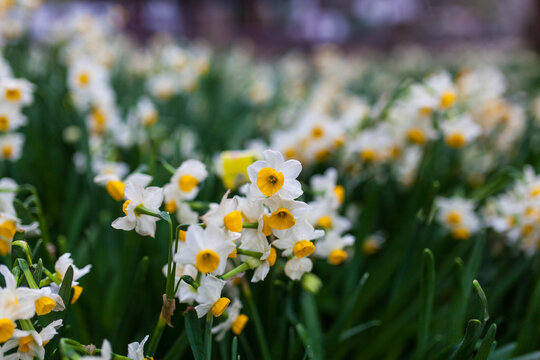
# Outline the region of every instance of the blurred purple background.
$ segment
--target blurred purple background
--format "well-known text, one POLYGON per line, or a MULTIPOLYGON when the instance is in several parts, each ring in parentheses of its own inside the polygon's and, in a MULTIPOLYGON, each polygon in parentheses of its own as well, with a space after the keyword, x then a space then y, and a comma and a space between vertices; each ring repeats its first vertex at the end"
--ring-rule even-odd
POLYGON ((126 29, 143 41, 156 32, 165 31, 184 38, 206 39, 218 47, 225 47, 238 40, 249 40, 256 45, 259 52, 266 53, 282 52, 292 47, 306 47, 325 42, 339 43, 347 47, 362 48, 390 49, 399 44, 418 44, 436 48, 461 43, 473 42, 497 46, 509 43, 540 48, 540 0, 175 0, 135 0, 125 1, 49 1, 40 9, 35 26, 39 31, 39 27, 58 14, 84 8, 100 14, 113 6, 121 5, 128 15, 126 29))

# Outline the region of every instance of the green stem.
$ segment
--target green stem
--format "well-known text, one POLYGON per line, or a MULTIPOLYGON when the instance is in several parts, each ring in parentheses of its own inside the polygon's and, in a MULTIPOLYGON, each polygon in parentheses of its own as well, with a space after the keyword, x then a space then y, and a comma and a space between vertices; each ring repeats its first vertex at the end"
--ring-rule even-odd
POLYGON ((196 210, 204 210, 209 208, 209 202, 203 201, 187 201, 187 202, 191 208, 191 209, 196 210))
POLYGON ((222 280, 226 280, 240 273, 249 269, 250 269, 250 267, 248 263, 244 263, 242 264, 228 272, 221 276, 222 280))
POLYGON ((30 249, 27 242, 26 241, 18 240, 12 242, 12 246, 17 246, 21 248, 25 253, 27 257, 28 261, 31 267, 32 265, 32 258, 30 249))
POLYGON ((263 253, 254 251, 239 249, 241 248, 237 248, 237 254, 250 256, 255 258, 260 259, 263 255, 263 253))
POLYGON ((62 283, 61 279, 59 279, 58 275, 51 273, 48 269, 44 268, 43 267, 43 271, 48 278, 54 282, 59 285, 62 283))
POLYGON ((211 312, 208 312, 206 316, 205 328, 204 337, 204 343, 205 357, 207 360, 211 360, 212 348, 212 331, 211 333, 213 322, 213 316, 211 312))
POLYGON ((26 331, 31 331, 35 330, 35 329, 31 321, 29 320, 19 320, 19 322, 21 326, 22 329, 26 331))
POLYGON ((256 333, 263 360, 271 360, 269 349, 266 339, 261 321, 257 310, 253 300, 251 291, 248 284, 244 278, 242 289, 243 293, 252 316, 253 322, 255 325, 256 333))
POLYGON ((176 171, 176 169, 164 159, 162 158, 159 160, 161 164, 164 168, 166 170, 172 175, 174 175, 176 171))
POLYGON ((158 213, 147 208, 142 205, 138 205, 135 209, 134 212, 139 215, 146 215, 154 217, 161 218, 159 214, 160 213, 158 213))
POLYGON ((258 229, 258 224, 259 226, 258 222, 251 222, 249 223, 245 223, 243 224, 243 228, 254 229, 258 229))
POLYGON ((151 338, 148 349, 148 354, 153 357, 157 348, 158 345, 161 337, 167 324, 167 323, 166 319, 161 316, 161 313, 151 338))

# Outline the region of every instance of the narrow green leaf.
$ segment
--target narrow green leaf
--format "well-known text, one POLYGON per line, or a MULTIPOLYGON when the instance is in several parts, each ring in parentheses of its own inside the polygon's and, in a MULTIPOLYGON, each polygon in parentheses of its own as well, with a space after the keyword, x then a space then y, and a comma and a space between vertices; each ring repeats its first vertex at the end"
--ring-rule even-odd
POLYGON ((345 341, 354 336, 368 329, 374 327, 379 326, 381 325, 381 321, 377 320, 372 320, 349 329, 343 332, 340 336, 339 341, 341 342, 345 341))
POLYGON ((452 315, 449 320, 450 322, 450 344, 457 344, 463 336, 463 325, 465 321, 465 312, 466 304, 464 300, 463 279, 463 270, 464 264, 461 258, 457 257, 454 261, 454 271, 452 293, 452 301, 451 303, 452 315))
POLYGON ((468 359, 474 351, 477 339, 480 335, 482 327, 482 321, 475 319, 471 319, 473 320, 469 320, 467 327, 465 331, 465 335, 459 347, 456 351, 451 358, 451 360, 455 360, 468 359))
POLYGON ((194 356, 195 360, 205 360, 205 354, 203 344, 203 340, 200 327, 199 320, 197 316, 195 311, 189 311, 184 315, 185 321, 185 327, 190 345, 194 356))
POLYGON ((473 280, 473 285, 478 296, 480 300, 482 311, 483 321, 485 324, 489 318, 488 306, 487 299, 484 292, 482 288, 477 280, 473 280))
POLYGON ((488 330, 486 335, 482 341, 477 353, 474 359, 477 360, 488 360, 490 354, 493 350, 495 346, 495 337, 497 329, 496 324, 492 324, 488 330))
POLYGON ((424 359, 427 348, 427 344, 431 319, 433 305, 434 295, 435 277, 434 260, 432 252, 428 249, 424 250, 422 269, 420 288, 420 300, 419 315, 417 333, 417 359, 424 359))
POLYGON ((66 310, 70 302, 72 290, 73 273, 73 269, 72 266, 69 266, 65 274, 59 290, 59 294, 62 299, 63 300, 66 307, 66 310))
POLYGON ((309 345, 312 350, 313 359, 325 359, 322 333, 318 313, 317 304, 316 304, 314 295, 311 293, 306 291, 302 291, 301 298, 301 307, 307 331, 309 345))
POLYGON ((527 354, 517 357, 510 359, 513 360, 540 360, 540 351, 536 351, 538 352, 535 352, 527 354))
POLYGON ((231 350, 231 360, 233 360, 237 359, 238 355, 237 356, 238 338, 235 336, 234 336, 232 341, 231 350))

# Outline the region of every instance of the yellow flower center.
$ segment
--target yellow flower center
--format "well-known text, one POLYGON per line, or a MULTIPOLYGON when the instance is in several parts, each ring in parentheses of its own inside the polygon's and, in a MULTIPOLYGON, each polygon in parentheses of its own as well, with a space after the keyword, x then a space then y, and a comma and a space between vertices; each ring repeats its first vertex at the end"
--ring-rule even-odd
POLYGON ((102 134, 105 131, 106 127, 107 119, 105 113, 100 109, 96 107, 95 106, 92 110, 92 117, 93 121, 95 124, 95 130, 98 134, 102 134))
POLYGON ((536 186, 531 190, 530 195, 533 197, 535 197, 539 195, 540 193, 540 186, 536 186))
POLYGON ((265 236, 269 236, 272 235, 272 228, 270 225, 270 219, 267 215, 263 215, 263 227, 262 232, 265 236))
POLYGON ((374 150, 370 149, 365 149, 361 151, 360 155, 363 160, 364 161, 368 163, 372 162, 374 161, 376 157, 376 153, 374 150))
POLYGON ((447 135, 445 139, 447 145, 452 148, 457 149, 462 147, 466 144, 466 140, 464 136, 460 133, 452 133, 454 134, 447 135))
POLYGON ((27 352, 30 350, 30 346, 33 341, 33 339, 32 335, 28 335, 19 339, 19 351, 23 352, 27 352))
POLYGON ((2 318, 1 320, 0 318, 0 343, 3 343, 10 339, 13 334, 15 328, 15 324, 10 320, 6 318, 2 318))
POLYGON ((348 255, 347 254, 344 250, 339 249, 335 249, 329 254, 328 259, 329 263, 333 265, 339 265, 345 261, 348 255))
POLYGON ((18 89, 6 89, 5 93, 5 97, 8 101, 15 102, 19 101, 21 99, 22 95, 21 91, 18 89))
POLYGON ((175 200, 171 200, 165 204, 165 210, 170 213, 172 213, 176 212, 177 208, 175 200))
POLYGON ((424 116, 427 116, 431 114, 433 110, 432 108, 428 106, 424 106, 419 109, 419 113, 424 116))
POLYGON ((270 249, 270 253, 267 259, 266 259, 269 265, 269 266, 273 266, 275 263, 277 258, 277 254, 276 250, 272 247, 270 249))
POLYGON ((293 247, 293 254, 298 258, 303 258, 303 257, 311 255, 315 250, 315 246, 314 246, 313 242, 307 240, 297 241, 296 243, 293 247))
POLYGON ((83 291, 84 290, 82 286, 77 285, 73 286, 73 288, 74 291, 73 296, 71 300, 71 304, 74 304, 80 297, 83 291))
POLYGON ((237 256, 237 248, 233 248, 235 249, 228 255, 228 258, 236 258, 237 256))
POLYGON ((0 226, 0 237, 1 237, 8 240, 14 239, 13 238, 16 232, 16 227, 14 222, 10 220, 6 221, 4 221, 0 226))
POLYGON ((199 252, 196 257, 196 267, 200 272, 205 273, 210 273, 214 271, 218 268, 220 260, 220 256, 214 251, 209 249, 206 249, 199 252))
POLYGON ((230 231, 235 232, 239 232, 242 230, 243 226, 242 218, 242 214, 240 211, 236 210, 229 213, 224 217, 224 224, 226 228, 230 231))
POLYGON ((315 154, 315 158, 318 162, 322 162, 326 160, 330 157, 331 153, 329 150, 325 149, 319 151, 315 154))
POLYGON ((271 215, 268 219, 268 224, 269 222, 270 227, 279 230, 283 230, 288 229, 295 225, 295 219, 288 209, 282 207, 277 210, 273 213, 271 215))
POLYGON ((317 222, 317 226, 318 226, 324 229, 330 229, 332 226, 332 219, 330 216, 326 215, 319 218, 319 220, 317 222))
POLYGON ((235 335, 239 335, 243 330, 249 318, 244 314, 240 314, 234 321, 231 326, 232 331, 235 335))
POLYGON ((338 185, 334 187, 334 192, 337 197, 340 204, 343 204, 345 196, 345 189, 342 185, 338 185))
POLYGON ((285 157, 290 159, 295 157, 296 153, 296 152, 293 148, 289 148, 287 149, 286 149, 284 153, 285 157))
POLYGON ((183 230, 179 230, 179 240, 183 242, 187 241, 186 240, 186 231, 183 230))
POLYGON ((56 303, 55 302, 52 298, 44 296, 35 301, 35 305, 36 313, 38 316, 45 315, 49 313, 56 307, 56 303))
POLYGON ((216 317, 218 317, 222 315, 222 314, 229 305, 231 301, 230 300, 229 298, 225 297, 221 297, 221 298, 217 300, 214 304, 211 309, 212 314, 216 317))
POLYGON ((0 131, 7 131, 9 127, 9 118, 5 115, 0 115, 0 131))
POLYGON ((419 145, 424 145, 427 141, 426 137, 421 129, 416 127, 410 128, 407 134, 407 139, 412 143, 419 145))
POLYGON ((271 196, 280 190, 284 183, 284 175, 280 172, 278 172, 274 169, 269 167, 265 167, 258 172, 257 178, 256 182, 259 189, 265 196, 271 196))
POLYGON ((465 240, 469 238, 470 237, 470 233, 468 229, 463 227, 459 227, 457 228, 452 230, 451 234, 454 239, 461 240, 465 240))
POLYGON ((7 159, 11 158, 13 155, 14 151, 12 146, 8 144, 9 145, 4 145, 2 148, 2 156, 7 159))
POLYGON ((323 136, 324 134, 324 132, 322 128, 318 126, 317 126, 312 129, 312 136, 315 138, 319 138, 323 136))
POLYGON ((152 111, 152 112, 143 118, 143 123, 147 126, 151 126, 155 124, 158 121, 159 117, 158 113, 156 111, 152 111))
POLYGON ((129 204, 132 201, 128 199, 129 200, 127 200, 123 203, 122 210, 126 216, 128 215, 127 210, 127 208, 129 204))
POLYGON ((523 236, 527 236, 531 234, 532 233, 534 229, 532 225, 531 224, 527 224, 523 226, 522 230, 522 234, 523 236))
POLYGON ((118 180, 111 180, 106 183, 106 189, 110 196, 116 201, 121 201, 124 197, 125 184, 122 181, 118 180))
POLYGON ((372 255, 376 253, 377 253, 380 248, 380 246, 378 242, 372 239, 367 239, 369 240, 364 241, 362 245, 362 251, 367 255, 372 255))
POLYGON ((191 175, 183 175, 179 180, 179 188, 184 192, 189 192, 193 190, 198 184, 199 180, 193 176, 191 175))
POLYGON ((79 84, 82 86, 80 87, 85 87, 89 84, 91 77, 89 76, 91 75, 86 72, 83 72, 79 74, 78 78, 79 84))
POLYGON ((440 105, 443 109, 447 109, 451 107, 455 103, 456 97, 456 95, 454 91, 446 91, 441 97, 440 101, 440 105))
POLYGON ((11 242, 9 241, 1 240, 0 238, 0 254, 3 256, 8 255, 11 249, 11 242))
POLYGON ((446 219, 449 224, 454 225, 461 223, 461 215, 459 212, 455 211, 451 211, 447 214, 447 218, 446 219))

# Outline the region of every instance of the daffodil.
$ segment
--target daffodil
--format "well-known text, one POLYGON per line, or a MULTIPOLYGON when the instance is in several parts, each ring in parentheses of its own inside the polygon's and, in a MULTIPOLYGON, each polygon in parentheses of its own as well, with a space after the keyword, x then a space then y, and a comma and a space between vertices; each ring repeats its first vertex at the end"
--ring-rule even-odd
POLYGON ((294 226, 298 218, 306 214, 310 210, 310 206, 303 202, 292 200, 283 200, 276 198, 270 198, 264 201, 264 202, 269 208, 271 212, 267 220, 268 226, 276 230, 285 230, 294 226))
POLYGON ((104 339, 102 344, 101 347, 99 356, 93 356, 89 355, 83 356, 80 357, 81 360, 110 360, 113 358, 111 345, 108 340, 104 339))
POLYGON ((288 256, 293 255, 298 258, 302 258, 310 255, 314 252, 316 248, 312 240, 318 239, 325 235, 323 230, 315 230, 311 224, 306 220, 302 218, 296 225, 290 229, 285 231, 277 231, 276 234, 278 239, 273 241, 272 245, 279 249, 283 250, 283 255, 288 256))
POLYGON ((192 200, 197 196, 199 188, 199 184, 206 179, 208 173, 204 164, 197 160, 187 160, 181 164, 181 165, 175 172, 171 179, 170 183, 165 186, 164 191, 171 194, 172 200, 179 202, 183 200, 192 200))
POLYGON ((15 106, 5 105, 0 105, 0 132, 5 132, 17 130, 21 126, 25 125, 27 121, 26 117, 21 113, 19 108, 15 106))
POLYGON ((223 280, 219 279, 212 275, 203 275, 198 290, 198 294, 196 300, 198 304, 195 309, 199 318, 200 318, 210 312, 216 317, 220 317, 227 308, 230 303, 230 299, 226 297, 221 297, 222 290, 226 282, 223 280))
POLYGON ((222 198, 220 204, 210 203, 210 210, 205 215, 201 217, 204 223, 214 225, 225 229, 232 232, 240 232, 243 227, 243 217, 241 212, 238 207, 238 202, 237 198, 228 198, 230 191, 227 191, 222 198))
POLYGON ((450 230, 452 237, 459 240, 466 240, 472 235, 480 229, 480 222, 474 211, 474 205, 472 201, 465 199, 456 197, 452 198, 444 198, 440 197, 436 199, 436 203, 439 210, 437 217, 438 221, 450 230))
POLYGON ((17 133, 8 133, 0 136, 0 158, 10 161, 16 161, 20 158, 25 139, 24 135, 17 133))
POLYGON ((296 160, 290 160, 284 161, 282 154, 276 151, 270 150, 265 150, 263 154, 265 160, 261 160, 257 161, 248 167, 248 175, 251 182, 250 191, 254 198, 275 197, 286 200, 292 200, 301 196, 303 192, 300 184, 297 178, 302 169, 301 164, 296 160))
POLYGON ((16 196, 16 190, 18 187, 17 183, 11 178, 0 178, 0 190, 5 190, 0 192, 0 213, 6 213, 13 216, 16 216, 15 208, 14 207, 13 202, 16 196))
POLYGON ((144 346, 149 337, 147 334, 140 343, 136 342, 131 342, 133 343, 128 344, 128 358, 132 359, 133 360, 144 360, 146 359, 144 355, 144 346))
POLYGON ((441 125, 441 128, 443 132, 445 141, 448 146, 452 148, 458 149, 463 147, 482 134, 480 126, 473 121, 470 116, 466 115, 461 116, 444 121, 441 125))
POLYGON ((2 359, 11 360, 19 359, 22 360, 29 360, 38 359, 43 360, 45 356, 45 351, 44 347, 58 332, 56 330, 62 326, 62 320, 56 320, 43 328, 39 334, 36 330, 28 331, 15 329, 13 337, 2 346, 1 352, 4 353, 8 352, 13 349, 17 348, 17 351, 8 355, 3 355, 2 359))
POLYGON ((121 230, 130 231, 134 229, 139 235, 155 237, 157 217, 152 216, 139 213, 136 209, 139 205, 158 214, 159 208, 163 200, 163 190, 158 187, 151 187, 145 188, 133 182, 128 182, 125 187, 124 194, 127 200, 124 203, 122 209, 125 216, 118 218, 112 223, 112 227, 121 230))
POLYGON ((6 78, 0 78, 0 102, 10 105, 19 106, 19 107, 28 105, 32 103, 33 97, 34 85, 28 81, 24 79, 6 78))
POLYGON ((186 245, 182 252, 175 254, 175 261, 181 264, 190 264, 195 266, 199 272, 206 274, 210 273, 220 275, 224 272, 228 257, 235 249, 234 239, 238 238, 239 234, 235 235, 229 235, 222 230, 215 226, 209 225, 204 229, 197 225, 190 225, 186 233, 186 245))
POLYGON ((300 280, 304 273, 312 271, 313 264, 309 257, 304 257, 300 258, 294 257, 287 261, 284 270, 286 275, 292 280, 300 280))
POLYGON ((115 173, 111 172, 105 172, 105 173, 98 175, 93 180, 98 184, 105 186, 107 191, 112 198, 117 201, 124 199, 125 183, 132 182, 141 186, 146 187, 152 180, 152 176, 145 174, 136 172, 129 175, 122 181, 122 177, 115 173))
MULTIPOLYGON (((262 255, 257 260, 259 261, 257 266, 254 269, 254 273, 251 280, 253 282, 261 281, 265 279, 269 271, 271 266, 273 266, 276 260, 276 251, 271 247, 263 233, 255 229, 244 229, 241 235, 239 249, 246 250, 253 252, 259 253, 262 255)), ((239 255, 240 259, 244 261, 249 257, 247 256, 239 255)))
POLYGON ((354 236, 350 235, 341 235, 334 231, 329 231, 322 240, 317 241, 317 245, 315 251, 315 256, 322 258, 326 258, 330 264, 334 265, 338 265, 347 259, 348 255, 345 248, 354 244, 355 240, 354 236))
POLYGON ((14 216, 6 213, 0 213, 0 255, 4 256, 10 253, 11 249, 11 245, 14 237, 17 231, 18 224, 20 220, 14 216))
POLYGON ((232 303, 227 309, 227 318, 222 322, 216 326, 212 328, 212 334, 217 334, 216 339, 220 342, 225 336, 228 330, 232 330, 235 335, 239 335, 241 333, 249 319, 246 314, 241 314, 240 311, 242 308, 242 304, 238 298, 235 298, 232 303))

